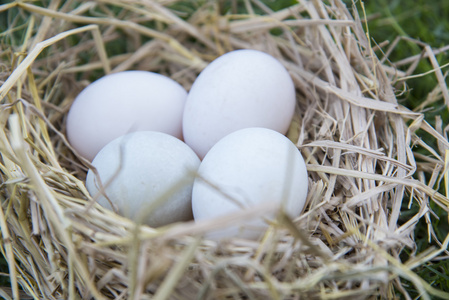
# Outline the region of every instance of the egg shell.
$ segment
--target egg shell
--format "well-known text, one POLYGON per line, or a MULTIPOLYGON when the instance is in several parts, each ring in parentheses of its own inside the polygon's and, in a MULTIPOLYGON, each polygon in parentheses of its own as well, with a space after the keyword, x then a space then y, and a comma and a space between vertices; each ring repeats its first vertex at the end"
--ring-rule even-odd
POLYGON ((159 132, 141 131, 128 134, 118 138, 109 143, 97 154, 92 163, 97 170, 109 202, 104 195, 98 195, 100 188, 99 182, 92 169, 87 172, 86 186, 92 197, 99 196, 98 203, 104 207, 112 209, 111 201, 119 214, 134 220, 156 227, 179 221, 192 220, 191 195, 195 173, 200 163, 199 157, 184 143, 175 137, 159 132), (157 201, 161 202, 152 210, 157 201))
POLYGON ((104 76, 87 86, 75 99, 69 111, 67 119, 67 136, 70 143, 82 156, 90 160, 108 143, 114 139, 129 132, 145 130, 158 131, 182 138, 182 118, 187 92, 180 84, 165 76, 155 73, 144 71, 125 71, 104 76))
MULTIPOLYGON (((192 195, 192 203, 194 218, 197 221, 212 219, 244 209, 248 209, 267 203, 276 203, 292 218, 299 216, 304 207, 308 189, 308 177, 305 163, 299 151, 291 141, 281 134, 273 130, 262 128, 247 128, 232 133, 222 139, 212 147, 203 160, 198 170, 198 176, 195 180, 192 195)), ((208 238, 215 239, 238 237, 252 239, 257 239, 268 226, 262 218, 275 218, 276 210, 271 213, 264 216, 259 216, 224 229, 208 233, 208 238)))
POLYGON ((272 129, 284 134, 288 129, 293 116, 296 102, 294 84, 287 70, 278 60, 266 53, 255 50, 236 50, 223 55, 214 60, 202 71, 193 84, 187 98, 183 118, 183 133, 185 142, 202 158, 206 155, 207 151, 219 140, 230 133, 237 130, 250 127, 262 127, 272 129))

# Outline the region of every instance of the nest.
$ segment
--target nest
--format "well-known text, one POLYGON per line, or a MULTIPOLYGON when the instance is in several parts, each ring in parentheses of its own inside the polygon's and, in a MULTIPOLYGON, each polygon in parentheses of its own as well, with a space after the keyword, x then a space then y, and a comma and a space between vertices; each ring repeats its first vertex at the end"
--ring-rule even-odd
POLYGON ((448 296, 436 290, 412 270, 444 253, 449 240, 439 241, 428 231, 438 246, 421 253, 415 253, 414 227, 421 219, 431 223, 431 204, 448 209, 449 199, 437 191, 443 183, 445 168, 444 152, 448 148, 447 129, 430 127, 421 113, 409 110, 397 102, 398 86, 409 78, 419 60, 428 57, 434 64, 439 83, 422 108, 442 99, 449 99, 443 76, 430 47, 424 47, 423 54, 394 64, 387 58, 394 45, 385 53, 372 44, 355 8, 353 12, 340 1, 304 1, 275 11, 261 1, 125 1, 103 0, 99 1, 50 1, 48 7, 23 1, 1 5, 0 10, 10 12, 10 30, 1 35, 8 45, 3 45, 0 95, 1 211, 2 252, 9 265, 12 294, 17 298, 22 291, 35 298, 64 299, 349 299, 409 297, 404 279, 429 300, 430 295, 448 296), (86 190, 84 182, 89 163, 77 156, 65 138, 65 121, 68 109, 76 96, 88 83, 108 73, 136 69, 158 72, 174 79, 188 90, 201 70, 216 57, 232 50, 245 48, 265 51, 283 63, 293 78, 297 93, 297 110, 287 136, 297 145, 306 161, 309 175, 309 192, 304 213, 295 220, 280 212, 260 241, 232 239, 219 243, 202 238, 207 230, 246 220, 248 212, 227 216, 213 222, 188 222, 155 229, 135 223, 97 205, 86 190), (422 141, 420 134, 433 135, 438 146, 433 148, 422 141), (400 214, 409 209, 409 202, 419 208, 405 219, 400 214), (405 248, 412 253, 405 262, 399 256, 405 248), (415 144, 429 152, 427 156, 413 151, 415 144))

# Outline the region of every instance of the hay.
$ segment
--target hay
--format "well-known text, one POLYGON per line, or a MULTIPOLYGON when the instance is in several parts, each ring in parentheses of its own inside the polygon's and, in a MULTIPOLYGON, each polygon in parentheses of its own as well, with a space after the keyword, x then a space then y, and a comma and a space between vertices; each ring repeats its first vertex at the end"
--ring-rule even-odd
POLYGON ((448 90, 434 54, 448 48, 434 50, 424 44, 423 55, 392 63, 388 58, 397 41, 384 53, 372 45, 357 14, 353 16, 341 1, 300 1, 296 5, 274 12, 261 1, 119 1, 109 0, 82 2, 53 0, 45 7, 22 1, 1 5, 0 11, 10 11, 10 30, 1 35, 10 45, 2 45, 0 136, 1 164, 1 211, 2 252, 9 264, 12 293, 18 299, 19 288, 36 299, 315 299, 394 298, 397 292, 410 299, 402 281, 406 279, 426 299, 435 296, 449 298, 447 294, 437 290, 412 271, 417 266, 446 255, 449 237, 439 242, 429 224, 429 237, 441 247, 413 254, 406 262, 398 257, 405 248, 415 252, 414 228, 418 221, 432 222, 431 202, 448 210, 449 199, 437 191, 444 177, 448 183, 448 128, 431 127, 419 111, 411 111, 399 104, 396 97, 397 87, 411 77, 419 59, 430 58, 438 84, 422 108, 442 99, 449 104, 448 90), (306 160, 309 173, 309 193, 304 214, 293 221, 281 212, 259 242, 235 239, 220 244, 200 238, 204 232, 264 212, 267 207, 201 223, 190 222, 154 229, 134 223, 96 205, 83 186, 89 163, 77 157, 64 136, 66 112, 77 93, 91 81, 104 74, 130 69, 149 70, 169 76, 189 89, 197 75, 211 60, 224 53, 241 47, 262 50, 279 59, 289 71, 297 88, 297 112, 287 136, 297 145, 306 160), (418 212, 401 222, 400 214, 413 205, 419 206, 418 212), (424 132, 435 138, 438 148, 425 144, 419 135, 424 132), (426 150, 428 155, 413 152, 415 144, 426 150), (16 32, 23 32, 20 42, 14 39, 16 32))

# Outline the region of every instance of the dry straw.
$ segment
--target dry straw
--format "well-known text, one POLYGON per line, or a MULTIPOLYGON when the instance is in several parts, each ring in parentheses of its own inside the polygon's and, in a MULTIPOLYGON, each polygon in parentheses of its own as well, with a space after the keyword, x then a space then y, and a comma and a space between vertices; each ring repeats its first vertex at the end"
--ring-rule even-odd
POLYGON ((290 7, 274 12, 259 0, 233 1, 144 1, 128 0, 66 1, 52 0, 42 7, 32 1, 18 1, 0 6, 0 12, 8 13, 9 30, 2 33, 0 105, 1 195, 0 221, 2 237, 2 252, 8 261, 12 292, 2 289, 1 296, 19 298, 23 292, 36 299, 335 299, 394 298, 398 293, 410 300, 404 280, 425 299, 437 296, 448 299, 449 295, 437 290, 414 272, 415 268, 433 260, 447 258, 448 237, 439 242, 430 223, 437 218, 429 207, 434 204, 448 210, 449 199, 438 192, 440 185, 448 184, 448 128, 442 128, 441 119, 433 129, 418 111, 411 111, 399 104, 396 98, 407 79, 415 76, 414 71, 420 59, 430 59, 437 85, 419 111, 442 99, 448 104, 449 96, 442 70, 435 58, 436 53, 449 50, 422 46, 422 55, 392 63, 388 57, 401 38, 382 48, 378 45, 373 47, 363 22, 340 1, 301 0, 290 7), (309 173, 309 193, 304 214, 293 221, 281 213, 259 242, 233 239, 220 244, 200 237, 208 229, 239 221, 270 208, 263 207, 210 222, 177 224, 156 230, 133 222, 95 205, 84 187, 84 180, 89 164, 77 156, 64 138, 66 113, 76 94, 92 80, 104 74, 131 69, 149 70, 170 76, 188 89, 200 71, 212 60, 223 53, 240 48, 260 49, 279 59, 289 71, 297 88, 297 111, 288 135, 297 145, 306 160, 309 173), (429 223, 429 239, 439 246, 417 254, 413 231, 418 221, 429 223), (423 133, 433 136, 438 147, 425 144, 419 136, 423 133), (420 208, 406 220, 399 216, 412 205, 420 208), (399 255, 406 248, 413 255, 403 262, 399 255), (414 145, 426 150, 428 155, 414 153, 414 145))

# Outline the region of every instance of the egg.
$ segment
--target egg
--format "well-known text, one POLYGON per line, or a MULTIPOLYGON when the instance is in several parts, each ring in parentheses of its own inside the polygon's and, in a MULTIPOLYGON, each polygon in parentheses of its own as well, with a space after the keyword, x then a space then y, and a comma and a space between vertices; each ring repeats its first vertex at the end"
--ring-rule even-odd
POLYGON ((278 60, 266 53, 255 50, 236 50, 223 55, 214 60, 202 71, 194 82, 188 94, 183 117, 183 133, 185 142, 202 158, 215 143, 228 134, 237 130, 252 127, 259 127, 268 128, 286 134, 293 116, 296 102, 294 84, 287 70, 278 60))
POLYGON ((97 177, 91 168, 86 177, 86 186, 92 197, 97 198, 98 203, 104 207, 111 209, 128 218, 155 227, 166 225, 175 222, 192 220, 191 194, 195 173, 200 163, 199 158, 187 145, 180 140, 168 134, 150 131, 140 131, 127 134, 116 139, 107 144, 96 156, 92 162, 98 173, 97 177), (103 194, 100 192, 104 186, 103 194))
POLYGON ((68 113, 66 127, 68 140, 73 147, 82 156, 91 161, 100 150, 110 141, 129 132, 145 130, 157 131, 169 134, 178 138, 182 138, 182 116, 187 95, 186 90, 179 84, 173 80, 160 74, 144 71, 125 71, 105 76, 88 85, 75 99, 68 113))
MULTIPOLYGON (((290 217, 295 218, 299 216, 305 205, 308 189, 308 176, 305 163, 302 156, 296 146, 285 136, 273 130, 264 128, 248 128, 233 132, 222 139, 212 147, 203 160, 198 170, 198 176, 194 182, 192 194, 192 206, 194 219, 198 221, 214 219, 220 216, 229 215, 242 210, 251 209, 258 206, 270 203, 283 209, 290 217)), ((267 227, 264 218, 273 219, 278 211, 274 210, 271 213, 240 222, 226 228, 207 233, 210 239, 219 239, 235 237, 254 239, 258 239, 267 227)))

